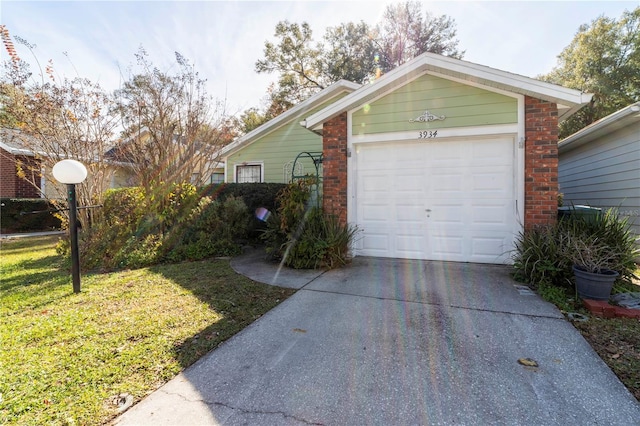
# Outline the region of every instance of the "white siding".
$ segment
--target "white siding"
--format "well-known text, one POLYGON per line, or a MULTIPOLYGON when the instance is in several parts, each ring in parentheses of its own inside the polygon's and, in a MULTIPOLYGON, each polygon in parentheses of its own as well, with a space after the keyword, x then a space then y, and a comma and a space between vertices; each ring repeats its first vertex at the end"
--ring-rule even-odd
POLYGON ((618 208, 621 216, 627 216, 636 234, 640 236, 640 123, 636 123, 596 139, 565 153, 559 154, 559 178, 560 192, 564 194, 565 205, 572 203, 576 205, 583 204, 595 207, 608 208, 614 207, 618 208))

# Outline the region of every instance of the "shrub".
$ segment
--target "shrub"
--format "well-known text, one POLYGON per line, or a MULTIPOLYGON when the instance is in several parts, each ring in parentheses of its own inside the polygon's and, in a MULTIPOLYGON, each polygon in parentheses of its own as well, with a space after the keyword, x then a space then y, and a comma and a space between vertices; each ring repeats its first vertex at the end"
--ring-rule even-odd
POLYGON ((286 184, 274 183, 228 183, 224 184, 209 185, 203 189, 202 195, 218 200, 223 200, 231 196, 242 199, 251 213, 260 207, 263 207, 271 211, 276 211, 277 208, 276 201, 279 192, 287 186, 286 184))
POLYGON ((193 260, 198 260, 213 256, 226 256, 239 254, 241 248, 238 242, 246 236, 247 225, 249 216, 246 206, 241 199, 231 196, 223 202, 212 200, 206 197, 201 200, 197 208, 193 210, 189 220, 189 226, 177 229, 175 234, 180 236, 174 239, 173 244, 167 243, 166 250, 166 259, 170 261, 193 260))
POLYGON ((313 178, 294 182, 282 190, 278 198, 279 207, 277 214, 270 217, 268 221, 268 229, 262 234, 267 246, 267 252, 277 259, 281 259, 285 265, 299 269, 322 268, 333 268, 342 266, 349 262, 349 247, 357 232, 355 227, 348 225, 342 225, 335 216, 323 213, 321 209, 312 205, 309 189, 316 181, 313 178))
POLYGON ((574 248, 597 243, 602 257, 598 262, 620 273, 620 280, 630 281, 636 268, 634 260, 638 253, 635 243, 635 238, 629 229, 627 218, 619 219, 616 209, 610 209, 602 213, 588 216, 573 215, 562 218, 555 225, 540 227, 520 233, 516 241, 516 249, 513 256, 514 266, 514 277, 521 281, 527 282, 534 286, 546 285, 569 286, 573 285, 573 274, 571 269, 575 259, 574 248))
MULTIPOLYGON (((236 254, 240 251, 239 240, 246 238, 247 223, 250 216, 242 200, 231 196, 222 202, 206 197, 201 199, 195 188, 190 184, 172 185, 166 194, 146 194, 142 188, 125 188, 106 192, 101 220, 89 229, 83 231, 81 235, 81 260, 85 269, 100 268, 104 269, 133 268, 152 265, 161 262, 176 262, 186 260, 199 260, 207 257, 236 254)), ((66 249, 61 245, 60 250, 66 249)))
POLYGON ((152 265, 158 263, 161 255, 162 241, 160 234, 148 234, 141 238, 132 235, 115 253, 111 264, 116 268, 139 268, 152 265))
POLYGON ((606 262, 606 268, 619 272, 622 280, 630 281, 636 268, 635 259, 638 255, 638 250, 635 244, 635 236, 631 231, 628 222, 628 217, 619 218, 617 209, 609 209, 599 214, 588 216, 571 216, 560 221, 560 225, 568 235, 575 235, 587 242, 594 239, 610 249, 604 254, 609 258, 606 262))
POLYGON ((2 233, 46 231, 61 229, 62 225, 60 217, 49 210, 54 210, 60 207, 65 207, 64 202, 60 202, 43 199, 20 199, 2 198, 0 201, 0 226, 2 233), (25 214, 23 213, 38 211, 39 213, 33 213, 25 214))
POLYGON ((258 208, 264 208, 275 214, 277 210, 277 195, 288 185, 277 183, 228 183, 224 184, 210 185, 204 188, 202 192, 203 196, 207 196, 215 200, 223 201, 230 197, 234 197, 242 199, 248 211, 251 216, 248 222, 247 237, 252 240, 259 240, 261 234, 267 227, 265 223, 257 218, 254 213, 258 208))
POLYGON ((107 269, 118 268, 124 254, 120 253, 123 247, 131 248, 135 241, 144 239, 155 232, 158 226, 149 226, 147 221, 149 213, 147 202, 143 188, 122 188, 108 190, 105 195, 100 219, 89 229, 83 229, 80 235, 80 258, 83 267, 89 269, 100 267, 107 269))
POLYGON ((516 246, 513 258, 514 278, 519 281, 526 282, 535 287, 545 285, 572 286, 571 277, 571 261, 563 255, 563 233, 558 224, 547 226, 540 226, 530 230, 521 231, 516 240, 516 246))
POLYGON ((154 194, 151 198, 151 211, 158 212, 162 231, 163 233, 167 230, 171 229, 188 221, 191 216, 191 212, 199 203, 200 197, 195 186, 187 183, 170 185, 169 190, 166 194, 154 194))

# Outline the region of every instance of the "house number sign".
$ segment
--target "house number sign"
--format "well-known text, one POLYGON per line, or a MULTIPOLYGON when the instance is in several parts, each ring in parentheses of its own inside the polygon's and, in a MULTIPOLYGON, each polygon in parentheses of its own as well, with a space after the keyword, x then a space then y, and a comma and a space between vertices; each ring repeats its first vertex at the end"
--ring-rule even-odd
MULTIPOLYGON (((422 122, 426 123, 438 120, 443 121, 447 118, 444 115, 438 116, 434 114, 427 110, 423 114, 413 119, 409 119, 409 123, 422 122)), ((431 139, 436 138, 438 134, 438 130, 427 130, 423 131, 419 131, 418 136, 419 139, 431 139)))
POLYGON ((425 131, 420 131, 418 137, 420 139, 429 139, 436 138, 438 133, 438 130, 429 130, 425 131))

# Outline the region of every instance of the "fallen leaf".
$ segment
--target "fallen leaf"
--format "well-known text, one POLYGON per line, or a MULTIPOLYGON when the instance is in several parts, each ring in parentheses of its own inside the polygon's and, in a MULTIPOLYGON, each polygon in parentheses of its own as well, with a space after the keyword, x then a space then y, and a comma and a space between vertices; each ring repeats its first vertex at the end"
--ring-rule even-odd
POLYGON ((308 332, 306 330, 298 328, 294 328, 293 331, 295 332, 304 333, 308 332))
POLYGON ((537 367, 539 366, 537 362, 534 360, 530 358, 520 358, 519 360, 518 358, 518 363, 525 366, 530 367, 537 367))

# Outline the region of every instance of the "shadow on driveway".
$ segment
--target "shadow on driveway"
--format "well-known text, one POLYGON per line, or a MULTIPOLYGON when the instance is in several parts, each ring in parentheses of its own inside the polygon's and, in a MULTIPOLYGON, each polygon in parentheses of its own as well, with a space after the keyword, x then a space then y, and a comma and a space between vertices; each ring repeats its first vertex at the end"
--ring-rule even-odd
POLYGON ((596 424, 619 425, 639 424, 640 410, 638 403, 562 314, 552 305, 517 287, 504 266, 365 258, 356 258, 351 266, 323 273, 313 278, 294 295, 117 419, 114 424, 222 424, 226 425, 315 424, 329 425, 374 424, 459 424, 576 425, 596 424), (520 365, 518 359, 533 359, 538 366, 520 365))

